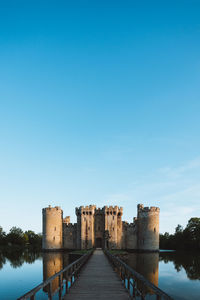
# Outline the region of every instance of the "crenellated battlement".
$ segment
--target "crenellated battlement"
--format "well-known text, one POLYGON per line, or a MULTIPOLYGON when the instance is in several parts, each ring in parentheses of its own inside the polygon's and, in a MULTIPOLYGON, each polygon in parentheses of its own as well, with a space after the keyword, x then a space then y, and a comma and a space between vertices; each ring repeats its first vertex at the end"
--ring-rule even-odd
POLYGON ((114 206, 104 206, 104 209, 103 207, 105 214, 110 215, 115 215, 122 216, 123 214, 123 209, 122 207, 114 206))
POLYGON ((76 229, 77 227, 77 223, 67 223, 69 224, 64 223, 63 225, 68 228, 71 229, 76 229))
POLYGON ((95 212, 95 216, 96 215, 102 214, 100 215, 104 214, 104 209, 102 208, 96 208, 95 212))
POLYGON ((67 217, 63 218, 63 223, 68 224, 70 223, 70 216, 65 216, 67 217))
POLYGON ((123 226, 127 228, 135 228, 136 224, 134 223, 130 223, 123 221, 123 226))
POLYGON ((153 207, 155 206, 149 207, 144 207, 144 205, 140 204, 139 203, 137 207, 138 209, 138 214, 143 213, 147 213, 151 212, 150 213, 154 212, 158 213, 160 212, 160 208, 158 207, 153 207))
POLYGON ((51 205, 50 205, 47 207, 42 209, 43 214, 56 212, 60 213, 58 212, 62 213, 62 208, 61 210, 60 206, 51 207, 51 205))
POLYGON ((83 215, 87 214, 85 215, 90 215, 94 214, 96 209, 96 205, 91 205, 87 206, 81 206, 78 208, 77 206, 75 210, 77 216, 80 215, 85 214, 83 215))

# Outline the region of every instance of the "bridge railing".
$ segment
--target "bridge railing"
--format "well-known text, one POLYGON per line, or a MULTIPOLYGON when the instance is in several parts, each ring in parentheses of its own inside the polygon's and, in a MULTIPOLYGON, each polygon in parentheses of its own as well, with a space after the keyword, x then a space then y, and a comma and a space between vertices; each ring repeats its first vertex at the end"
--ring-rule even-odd
POLYGON ((155 295, 156 299, 157 300, 163 300, 161 299, 169 300, 173 300, 173 298, 172 298, 159 288, 149 281, 143 276, 134 270, 120 259, 114 255, 111 254, 108 250, 104 250, 105 253, 110 261, 122 280, 125 288, 127 288, 132 299, 142 299, 142 300, 146 299, 151 295, 155 295))
POLYGON ((36 294, 43 289, 48 292, 48 299, 53 300, 53 294, 54 296, 57 292, 60 300, 63 296, 63 292, 67 293, 69 289, 74 282, 78 276, 82 267, 87 261, 92 254, 94 250, 90 250, 89 252, 85 254, 75 261, 67 266, 66 267, 37 286, 16 300, 23 300, 27 299, 34 300, 36 299, 36 294), (52 284, 54 280, 58 280, 58 288, 54 291, 53 292, 52 284))

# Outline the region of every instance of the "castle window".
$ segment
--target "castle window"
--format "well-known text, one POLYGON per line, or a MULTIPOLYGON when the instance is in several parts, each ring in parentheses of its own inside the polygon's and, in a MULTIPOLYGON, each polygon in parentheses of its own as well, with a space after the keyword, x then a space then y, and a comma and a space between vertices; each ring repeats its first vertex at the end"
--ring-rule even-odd
POLYGON ((114 232, 114 228, 113 226, 113 230, 114 232))
POLYGON ((112 211, 110 213, 112 216, 112 211))
POLYGON ((116 212, 114 210, 113 214, 116 215, 116 212))
POLYGON ((54 229, 56 232, 56 227, 54 229))
POLYGON ((92 212, 89 212, 90 215, 92 215, 92 212))
POLYGON ((85 213, 88 215, 88 212, 85 213))
POLYGON ((88 230, 90 230, 90 227, 88 227, 88 230))
POLYGON ((156 228, 154 228, 154 233, 156 233, 156 228))
POLYGON ((53 238, 53 241, 55 241, 55 235, 53 238))
POLYGON ((85 211, 83 213, 85 216, 85 211))
POLYGON ((107 215, 109 215, 109 212, 107 210, 107 215))
POLYGON ((121 213, 118 213, 118 216, 121 216, 121 213))

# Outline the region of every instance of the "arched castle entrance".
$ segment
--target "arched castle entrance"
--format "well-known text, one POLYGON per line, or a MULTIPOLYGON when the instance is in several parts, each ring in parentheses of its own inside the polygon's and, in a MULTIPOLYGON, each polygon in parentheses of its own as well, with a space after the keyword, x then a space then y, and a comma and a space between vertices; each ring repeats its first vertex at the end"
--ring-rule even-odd
POLYGON ((103 238, 98 237, 100 238, 96 238, 96 248, 103 248, 102 239, 103 238))

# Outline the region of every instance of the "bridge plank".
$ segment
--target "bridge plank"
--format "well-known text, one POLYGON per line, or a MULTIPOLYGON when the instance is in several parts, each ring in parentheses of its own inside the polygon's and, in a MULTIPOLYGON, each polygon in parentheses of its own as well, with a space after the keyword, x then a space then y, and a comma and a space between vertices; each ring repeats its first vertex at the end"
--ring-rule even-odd
POLYGON ((100 300, 102 299, 107 300, 105 299, 125 300, 130 299, 128 293, 125 288, 124 288, 120 279, 116 273, 112 268, 107 258, 102 250, 95 250, 92 256, 87 263, 82 271, 81 270, 80 276, 71 288, 68 294, 63 298, 66 300, 74 300, 95 299, 100 300))

